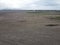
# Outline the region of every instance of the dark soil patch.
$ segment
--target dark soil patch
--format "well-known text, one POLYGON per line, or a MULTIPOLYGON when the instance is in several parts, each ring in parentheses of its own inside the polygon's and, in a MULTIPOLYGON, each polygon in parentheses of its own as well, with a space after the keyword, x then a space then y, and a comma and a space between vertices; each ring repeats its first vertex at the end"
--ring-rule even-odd
POLYGON ((45 26, 59 26, 59 24, 48 24, 45 26))

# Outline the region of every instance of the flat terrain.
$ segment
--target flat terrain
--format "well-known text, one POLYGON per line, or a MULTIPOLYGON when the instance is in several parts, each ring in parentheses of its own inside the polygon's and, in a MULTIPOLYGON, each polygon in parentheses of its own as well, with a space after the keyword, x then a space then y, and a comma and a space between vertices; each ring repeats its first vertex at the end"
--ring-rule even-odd
POLYGON ((60 16, 60 15, 45 15, 37 14, 33 13, 33 14, 25 12, 26 11, 21 11, 19 12, 0 12, 0 45, 60 45, 60 20, 58 20, 50 19, 51 16, 54 16, 52 17, 56 16, 60 16), (46 26, 50 24, 59 24, 56 26, 46 26))

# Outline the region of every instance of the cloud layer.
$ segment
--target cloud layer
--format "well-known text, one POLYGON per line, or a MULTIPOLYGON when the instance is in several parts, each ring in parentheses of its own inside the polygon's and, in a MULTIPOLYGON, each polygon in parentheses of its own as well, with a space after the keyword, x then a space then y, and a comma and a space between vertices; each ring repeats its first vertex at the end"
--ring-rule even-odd
POLYGON ((38 9, 43 10, 60 10, 60 0, 0 0, 0 9, 24 9, 28 10, 33 9, 33 10, 37 9, 38 11, 38 9))

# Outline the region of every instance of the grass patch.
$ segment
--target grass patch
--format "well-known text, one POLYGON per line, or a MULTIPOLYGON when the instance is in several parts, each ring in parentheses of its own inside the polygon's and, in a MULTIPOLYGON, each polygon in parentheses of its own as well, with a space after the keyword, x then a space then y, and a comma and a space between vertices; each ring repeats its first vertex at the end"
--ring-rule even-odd
POLYGON ((59 20, 60 20, 60 16, 56 16, 56 17, 53 18, 59 20))
POLYGON ((48 15, 59 15, 60 13, 56 12, 52 12, 46 11, 48 12, 42 11, 29 11, 31 12, 26 12, 32 14, 37 14, 48 15))
POLYGON ((27 12, 30 13, 42 13, 40 12, 27 12))
POLYGON ((54 16, 56 17, 51 17, 48 19, 53 19, 60 20, 60 16, 54 16))

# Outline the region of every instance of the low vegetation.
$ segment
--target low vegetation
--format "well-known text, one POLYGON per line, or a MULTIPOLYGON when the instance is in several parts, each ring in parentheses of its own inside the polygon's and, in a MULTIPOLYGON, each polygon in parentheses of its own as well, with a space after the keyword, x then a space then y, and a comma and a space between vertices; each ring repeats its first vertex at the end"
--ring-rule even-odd
POLYGON ((31 13, 37 14, 48 15, 60 15, 60 11, 52 10, 31 10, 26 13, 30 13, 33 14, 31 13))
POLYGON ((60 20, 60 16, 56 16, 56 17, 53 18, 59 20, 60 20))
POLYGON ((54 16, 56 17, 51 17, 48 19, 53 19, 60 20, 60 16, 54 16))

